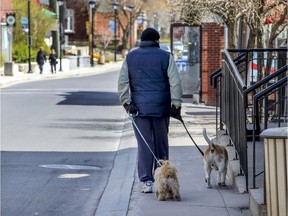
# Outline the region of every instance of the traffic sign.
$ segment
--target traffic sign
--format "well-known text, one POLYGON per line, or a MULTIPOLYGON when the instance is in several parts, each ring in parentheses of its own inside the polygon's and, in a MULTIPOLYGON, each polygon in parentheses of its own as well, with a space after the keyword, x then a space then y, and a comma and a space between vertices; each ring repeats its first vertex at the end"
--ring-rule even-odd
POLYGON ((6 16, 6 22, 8 26, 15 26, 16 24, 16 22, 15 13, 7 13, 6 16))

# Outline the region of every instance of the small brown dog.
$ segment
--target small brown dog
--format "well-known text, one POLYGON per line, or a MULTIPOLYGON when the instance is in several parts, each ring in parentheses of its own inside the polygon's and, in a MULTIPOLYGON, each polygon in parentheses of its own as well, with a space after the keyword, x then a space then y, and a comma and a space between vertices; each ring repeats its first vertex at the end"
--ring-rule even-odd
POLYGON ((228 158, 228 153, 225 147, 214 143, 215 141, 208 138, 205 127, 203 130, 203 135, 207 143, 209 144, 204 153, 204 158, 203 160, 204 162, 205 180, 207 184, 207 188, 211 188, 210 177, 211 179, 211 173, 212 169, 218 171, 217 181, 219 186, 226 186, 225 181, 227 172, 228 158))
POLYGON ((161 166, 157 168, 156 169, 154 174, 155 184, 155 190, 156 196, 159 201, 164 201, 167 199, 175 199, 173 200, 181 201, 181 197, 179 191, 179 185, 176 168, 171 165, 170 164, 168 160, 160 160, 161 166))

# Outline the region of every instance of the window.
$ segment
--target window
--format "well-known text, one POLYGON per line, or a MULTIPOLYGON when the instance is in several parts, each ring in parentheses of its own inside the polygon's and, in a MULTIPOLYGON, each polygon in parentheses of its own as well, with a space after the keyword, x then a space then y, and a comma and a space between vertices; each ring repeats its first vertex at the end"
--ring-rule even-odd
POLYGON ((74 33, 74 10, 70 9, 66 9, 66 22, 65 29, 65 33, 74 33))

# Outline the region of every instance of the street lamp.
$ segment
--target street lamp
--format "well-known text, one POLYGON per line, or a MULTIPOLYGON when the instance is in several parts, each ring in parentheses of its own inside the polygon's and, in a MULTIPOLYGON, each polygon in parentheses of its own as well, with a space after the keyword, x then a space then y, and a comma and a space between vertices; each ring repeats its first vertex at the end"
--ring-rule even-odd
POLYGON ((63 38, 62 31, 62 15, 61 11, 62 13, 61 9, 63 5, 64 1, 65 0, 56 0, 58 1, 59 9, 59 50, 60 56, 59 54, 60 65, 59 72, 62 71, 62 36, 63 38))
POLYGON ((31 33, 31 17, 30 4, 30 0, 28 0, 28 72, 26 73, 32 73, 31 64, 31 48, 32 42, 31 38, 32 40, 31 33))
POLYGON ((132 11, 134 7, 130 4, 131 5, 127 5, 127 8, 130 13, 130 51, 132 47, 132 11))
POLYGON ((93 51, 94 39, 94 15, 95 3, 96 5, 95 0, 90 0, 89 3, 91 11, 91 37, 92 37, 91 40, 91 48, 90 63, 92 68, 94 65, 94 59, 93 61, 94 55, 93 51))
POLYGON ((117 0, 114 0, 113 4, 114 14, 114 60, 116 63, 117 59, 117 54, 116 56, 117 52, 116 39, 116 22, 117 14, 117 10, 119 3, 118 4, 117 0))

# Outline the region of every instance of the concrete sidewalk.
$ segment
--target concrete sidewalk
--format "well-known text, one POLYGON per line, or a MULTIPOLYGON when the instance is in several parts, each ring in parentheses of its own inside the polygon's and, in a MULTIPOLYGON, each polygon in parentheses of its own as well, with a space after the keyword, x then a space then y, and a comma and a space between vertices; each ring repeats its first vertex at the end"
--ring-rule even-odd
MULTIPOLYGON (((199 216, 205 215, 221 216, 225 215, 232 216, 250 216, 249 207, 249 195, 246 193, 240 193, 232 187, 232 182, 227 179, 227 187, 218 187, 216 181, 216 173, 213 172, 212 184, 213 188, 207 189, 204 181, 205 177, 204 173, 202 156, 189 137, 181 123, 175 119, 171 119, 169 139, 170 143, 170 160, 177 169, 180 183, 180 191, 182 198, 182 202, 172 201, 157 201, 155 194, 146 194, 140 193, 141 184, 138 179, 136 167, 136 161, 137 153, 136 144, 130 120, 127 120, 117 156, 115 162, 109 181, 98 207, 96 214, 98 216, 138 216, 155 215, 172 216, 179 215, 188 216, 192 215, 199 216)), ((182 106, 182 113, 183 119, 192 137, 203 151, 207 145, 202 135, 202 128, 206 127, 208 135, 212 138, 215 138, 215 108, 198 105, 193 105, 192 101, 186 100, 182 106)))
MULTIPOLYGON (((57 68, 57 70, 56 74, 51 74, 49 68, 44 68, 44 71, 42 75, 38 73, 35 73, 29 74, 21 72, 17 72, 14 76, 0 76, 0 88, 2 87, 6 87, 12 84, 20 83, 21 82, 34 81, 46 79, 54 79, 65 78, 81 76, 89 75, 98 74, 104 73, 112 71, 116 69, 120 70, 122 64, 122 61, 117 62, 107 63, 103 65, 96 65, 93 67, 79 68, 74 70, 64 71, 59 72, 57 68)), ((46 66, 48 65, 47 63, 46 66)))

